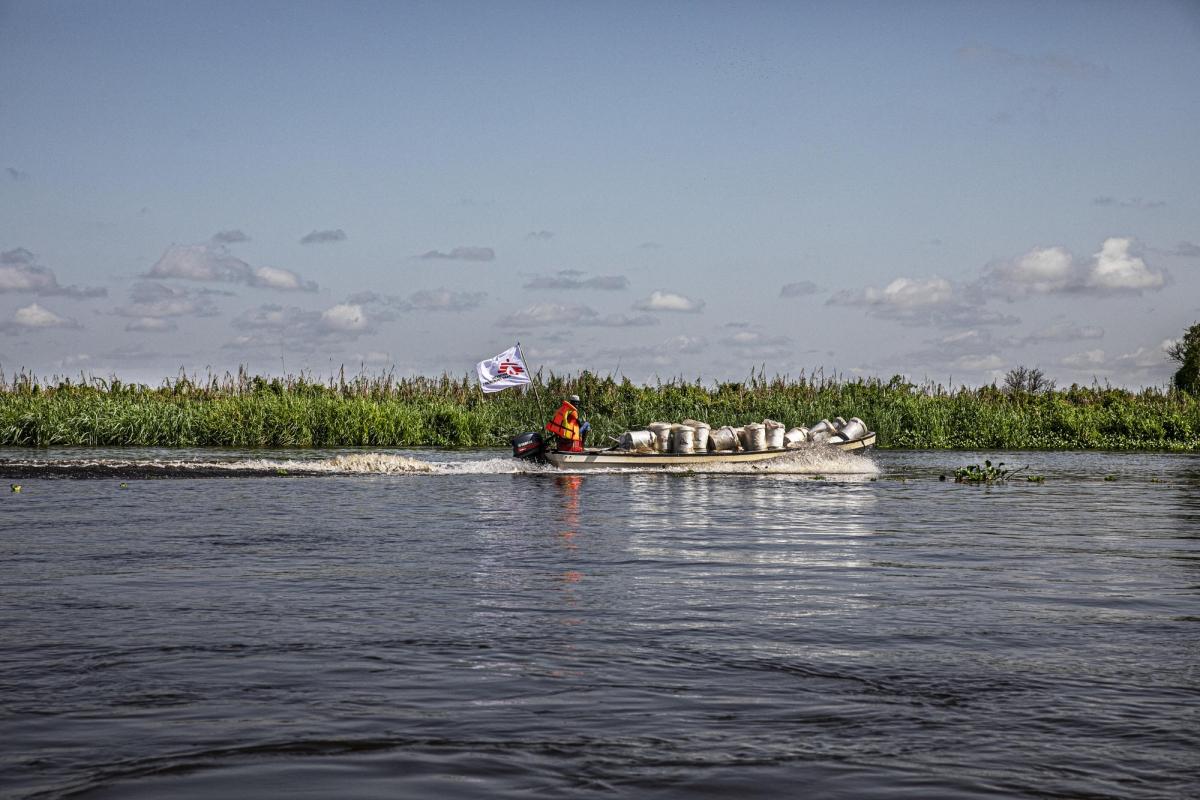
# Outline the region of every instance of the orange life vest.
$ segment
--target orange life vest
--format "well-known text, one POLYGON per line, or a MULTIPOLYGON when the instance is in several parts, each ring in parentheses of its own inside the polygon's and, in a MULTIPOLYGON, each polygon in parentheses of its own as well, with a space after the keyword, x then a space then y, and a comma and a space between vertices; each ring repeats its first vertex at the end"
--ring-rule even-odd
POLYGON ((545 429, 560 438, 572 441, 581 441, 578 411, 569 401, 564 401, 552 420, 545 425, 545 429))

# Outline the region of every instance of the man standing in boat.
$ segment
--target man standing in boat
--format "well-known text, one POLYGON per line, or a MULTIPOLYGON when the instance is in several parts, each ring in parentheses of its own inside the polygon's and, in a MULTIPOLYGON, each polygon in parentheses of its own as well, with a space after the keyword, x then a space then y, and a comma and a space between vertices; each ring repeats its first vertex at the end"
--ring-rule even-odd
POLYGON ((563 401, 552 420, 545 425, 545 429, 556 436, 556 449, 561 452, 583 452, 585 436, 590 429, 590 425, 579 413, 580 398, 576 395, 571 395, 567 400, 563 401))

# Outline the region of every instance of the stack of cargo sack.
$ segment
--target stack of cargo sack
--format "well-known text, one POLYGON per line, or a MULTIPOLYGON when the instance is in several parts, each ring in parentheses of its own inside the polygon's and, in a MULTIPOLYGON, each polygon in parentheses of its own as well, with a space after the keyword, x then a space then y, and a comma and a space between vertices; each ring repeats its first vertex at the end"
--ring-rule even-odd
POLYGON ((620 437, 618 449, 632 452, 689 454, 712 452, 750 452, 794 448, 807 444, 840 443, 858 438, 869 432, 866 424, 860 418, 852 417, 849 421, 837 416, 833 421, 823 419, 810 427, 800 426, 788 428, 782 423, 769 419, 737 427, 723 426, 714 430, 707 423, 687 418, 681 423, 651 422, 644 430, 627 431, 620 437))

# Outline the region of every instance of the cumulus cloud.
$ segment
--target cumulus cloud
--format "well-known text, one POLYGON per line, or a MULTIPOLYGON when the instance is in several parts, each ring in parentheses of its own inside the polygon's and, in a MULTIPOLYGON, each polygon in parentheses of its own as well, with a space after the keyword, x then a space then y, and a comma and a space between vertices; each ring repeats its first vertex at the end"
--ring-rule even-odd
POLYGON ((128 332, 167 332, 176 330, 178 325, 172 320, 159 317, 139 317, 128 322, 125 326, 124 330, 128 332))
POLYGON ((360 305, 348 303, 341 303, 321 312, 318 325, 320 329, 332 333, 358 333, 370 329, 370 323, 364 309, 360 305))
POLYGON ((584 273, 574 270, 563 270, 553 275, 534 276, 524 284, 522 288, 531 289, 568 290, 587 289, 619 291, 629 287, 629 279, 622 275, 594 276, 586 279, 580 276, 584 273))
POLYGON ((761 332, 743 329, 724 338, 721 343, 730 346, 744 348, 770 347, 788 345, 791 341, 785 336, 771 336, 761 332))
POLYGON ((997 286, 1004 295, 1010 298, 1033 294, 1046 294, 1065 290, 1077 280, 1077 271, 1072 255, 1063 247, 1035 248, 1016 260, 989 265, 985 274, 985 282, 997 286))
POLYGON ((1126 237, 1109 237, 1089 260, 1078 259, 1061 246, 1034 249, 1017 259, 988 265, 977 288, 986 293, 994 292, 1010 300, 1030 295, 1064 293, 1132 293, 1160 289, 1166 285, 1166 272, 1149 267, 1144 260, 1133 252, 1134 240, 1126 237))
POLYGON ((791 298, 807 296, 815 294, 821 290, 814 282, 805 280, 786 284, 781 288, 779 296, 783 298, 791 298))
POLYGON ((927 279, 897 278, 882 288, 869 287, 859 290, 844 290, 836 292, 826 301, 826 305, 858 306, 866 309, 869 314, 885 319, 894 320, 907 325, 922 325, 926 324, 951 327, 1013 324, 1020 321, 1016 317, 986 309, 972 293, 962 291, 948 280, 935 276, 927 279))
POLYGON ((287 307, 276 304, 264 304, 254 309, 250 309, 235 317, 232 323, 235 328, 250 331, 265 331, 277 334, 300 346, 315 341, 340 340, 352 340, 363 334, 375 332, 377 322, 360 303, 344 302, 320 311, 307 310, 292 306, 287 307))
POLYGON ((305 245, 310 244, 329 243, 345 241, 348 237, 342 229, 333 229, 329 230, 314 230, 300 239, 300 243, 305 245))
POLYGON ((424 260, 456 260, 482 262, 489 262, 495 260, 495 253, 492 247, 466 246, 458 246, 447 252, 432 250, 428 251, 417 257, 424 260))
POLYGON ((538 303, 506 315, 496 324, 506 328, 523 328, 563 324, 576 324, 588 319, 593 319, 599 316, 596 311, 586 306, 577 304, 538 303))
POLYGON ((255 269, 248 285, 260 288, 266 288, 287 291, 316 291, 317 287, 315 282, 301 280, 298 274, 287 269, 264 266, 255 269))
POLYGON ((609 348, 599 351, 598 355, 602 358, 609 359, 615 358, 639 366, 658 368, 673 367, 679 364, 679 356, 700 354, 709 348, 708 341, 702 337, 679 335, 655 343, 609 348))
POLYGON ((1005 365, 1005 361, 996 353, 981 355, 964 355, 956 357, 951 363, 952 368, 969 372, 985 372, 998 370, 1005 365))
POLYGON ((704 307, 706 303, 702 300, 698 300, 679 294, 660 290, 652 292, 650 296, 636 304, 635 309, 647 311, 679 312, 684 313, 699 313, 704 307))
POLYGON ((1039 329, 1018 340, 1020 344, 1029 344, 1047 342, 1068 342, 1099 339, 1104 337, 1104 329, 1098 326, 1080 325, 1076 323, 1067 321, 1060 321, 1039 329))
POLYGON ((0 293, 28 293, 43 296, 64 296, 76 298, 87 298, 107 296, 107 289, 99 287, 64 286, 59 284, 53 270, 37 264, 37 257, 29 250, 21 247, 0 253, 0 293))
MULTIPOLYGON (((133 286, 130 293, 131 302, 114 310, 116 315, 135 319, 160 318, 191 316, 215 316, 218 311, 212 296, 228 294, 209 290, 199 290, 174 287, 156 282, 148 281, 138 283, 133 286)), ((127 326, 127 330, 148 330, 149 328, 131 328, 127 326)))
POLYGON ((315 282, 303 280, 300 276, 290 270, 274 267, 253 267, 244 261, 232 255, 224 245, 216 243, 189 245, 171 245, 143 277, 165 279, 177 279, 197 281, 239 283, 253 287, 289 291, 315 291, 319 288, 315 282))
POLYGON ((1139 292, 1143 290, 1162 288, 1165 284, 1165 274, 1148 267, 1142 258, 1131 254, 1132 239, 1112 237, 1105 240, 1100 251, 1093 255, 1093 263, 1087 275, 1086 282, 1087 287, 1103 291, 1124 292, 1139 292))
POLYGON ((1172 251, 1172 255, 1183 257, 1200 257, 1200 245, 1189 241, 1180 241, 1172 251))
POLYGON ((584 304, 537 303, 512 313, 500 319, 497 324, 501 327, 512 329, 523 329, 556 325, 574 325, 598 327, 634 327, 654 325, 659 321, 649 315, 630 315, 616 314, 602 315, 584 304))
POLYGON ((1079 368, 1098 366, 1104 364, 1105 360, 1105 352, 1101 349, 1094 349, 1086 351, 1080 352, 1068 355, 1061 359, 1061 364, 1068 367, 1079 368))
POLYGON ((744 323, 733 323, 725 326, 733 331, 719 339, 719 344, 731 351, 735 360, 744 363, 753 363, 765 360, 791 358, 801 353, 788 336, 766 333, 744 323))
POLYGON ((371 291, 360 292, 350 296, 346 302, 359 304, 365 307, 375 316, 382 320, 392 318, 394 312, 460 312, 472 310, 479 307, 487 297, 487 292, 455 290, 438 288, 430 290, 419 290, 405 297, 390 295, 384 295, 371 291))
POLYGON ((937 276, 923 280, 903 277, 897 278, 881 289, 869 287, 857 291, 847 290, 836 293, 827 303, 834 305, 859 305, 904 311, 934 307, 946 305, 953 300, 955 295, 953 285, 947 280, 937 276))
POLYGON ((78 322, 73 319, 61 316, 35 303, 17 309, 12 316, 2 327, 13 332, 50 329, 68 329, 81 327, 78 322))
POLYGON ((223 244, 232 244, 249 242, 251 238, 240 229, 234 229, 232 230, 220 231, 212 237, 212 241, 223 244))
POLYGON ((404 302, 409 310, 420 311, 435 311, 458 312, 471 310, 479 307, 486 298, 486 292, 457 291, 441 288, 431 290, 423 290, 415 292, 408 297, 404 302))
POLYGON ((534 231, 527 234, 526 239, 529 239, 543 241, 548 241, 554 238, 554 232, 546 230, 541 230, 537 231, 534 231))

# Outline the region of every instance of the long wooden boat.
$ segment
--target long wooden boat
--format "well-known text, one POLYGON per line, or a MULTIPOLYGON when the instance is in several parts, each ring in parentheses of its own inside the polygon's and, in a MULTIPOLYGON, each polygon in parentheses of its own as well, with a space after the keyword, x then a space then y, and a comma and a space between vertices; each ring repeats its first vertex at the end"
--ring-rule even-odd
MULTIPOLYGON (((691 467, 721 464, 759 463, 777 459, 796 453, 797 449, 781 448, 758 451, 712 452, 685 454, 650 452, 645 453, 611 449, 587 449, 582 452, 564 452, 548 449, 540 453, 540 458, 560 469, 575 471, 596 468, 642 468, 691 467)), ((876 433, 870 432, 860 437, 847 441, 829 442, 819 445, 847 452, 864 452, 875 445, 876 433)))

